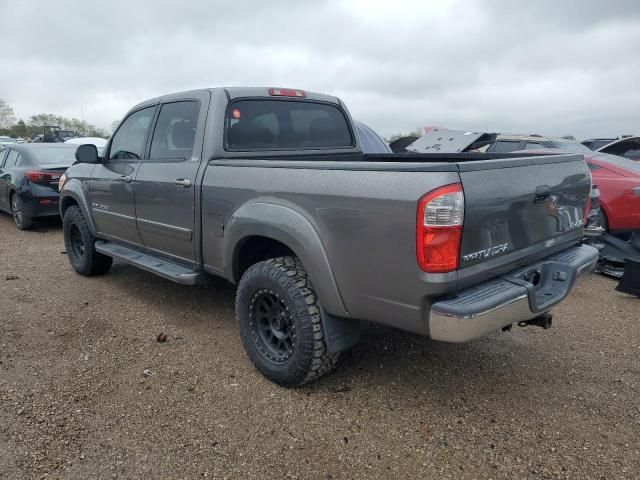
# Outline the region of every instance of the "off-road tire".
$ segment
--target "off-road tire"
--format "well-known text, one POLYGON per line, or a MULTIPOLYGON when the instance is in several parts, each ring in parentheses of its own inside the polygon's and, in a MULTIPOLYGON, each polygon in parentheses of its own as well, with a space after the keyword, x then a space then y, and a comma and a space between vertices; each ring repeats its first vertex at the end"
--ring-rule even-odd
POLYGON ((18 194, 17 193, 13 193, 10 198, 10 206, 12 215, 17 228, 20 230, 27 230, 33 227, 35 223, 34 219, 30 217, 24 215, 23 205, 18 194))
MULTIPOLYGON (((327 349, 317 296, 302 264, 296 257, 278 257, 259 262, 251 266, 243 275, 239 283, 236 295, 236 315, 241 340, 250 359, 257 369, 272 382, 285 387, 298 387, 308 382, 316 380, 332 371, 337 363, 340 353, 329 353, 327 349), (280 306, 283 320, 279 322, 288 325, 290 348, 283 354, 274 354, 273 346, 265 340, 265 325, 268 314, 261 313, 257 307, 264 298, 269 298, 280 306)), ((271 340, 278 341, 271 331, 271 340)))
POLYGON ((105 274, 110 269, 113 259, 110 257, 100 253, 95 250, 95 243, 96 239, 92 234, 84 217, 80 208, 74 205, 69 207, 65 212, 63 220, 63 233, 66 251, 71 265, 76 272, 85 276, 92 276, 105 274))

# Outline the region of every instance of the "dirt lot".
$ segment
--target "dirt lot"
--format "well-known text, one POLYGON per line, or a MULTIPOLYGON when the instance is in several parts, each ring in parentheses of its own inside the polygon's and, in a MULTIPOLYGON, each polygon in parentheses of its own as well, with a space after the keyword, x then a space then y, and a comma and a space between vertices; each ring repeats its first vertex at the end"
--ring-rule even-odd
POLYGON ((284 390, 266 381, 250 366, 235 332, 233 287, 219 280, 198 288, 180 286, 119 263, 105 277, 88 279, 75 275, 67 263, 59 223, 48 222, 32 232, 17 232, 8 216, 1 215, 0 226, 0 478, 379 478, 632 479, 640 476, 640 300, 613 291, 616 282, 596 276, 583 279, 568 301, 556 310, 556 325, 549 331, 531 328, 502 333, 465 345, 442 344, 385 328, 371 327, 361 344, 344 356, 336 373, 303 390, 284 390), (168 335, 165 343, 155 341, 161 331, 168 335))

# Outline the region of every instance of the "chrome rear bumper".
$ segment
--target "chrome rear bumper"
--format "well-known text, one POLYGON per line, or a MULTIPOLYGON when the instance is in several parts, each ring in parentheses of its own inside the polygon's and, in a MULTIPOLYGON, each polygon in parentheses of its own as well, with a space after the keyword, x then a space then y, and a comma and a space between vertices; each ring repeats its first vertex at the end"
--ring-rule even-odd
POLYGON ((585 245, 578 245, 546 258, 536 263, 519 269, 485 283, 459 291, 452 297, 448 297, 432 304, 429 317, 429 334, 432 339, 449 342, 464 342, 477 338, 515 323, 530 320, 547 312, 566 297, 573 287, 578 276, 594 269, 598 258, 598 249, 585 245))

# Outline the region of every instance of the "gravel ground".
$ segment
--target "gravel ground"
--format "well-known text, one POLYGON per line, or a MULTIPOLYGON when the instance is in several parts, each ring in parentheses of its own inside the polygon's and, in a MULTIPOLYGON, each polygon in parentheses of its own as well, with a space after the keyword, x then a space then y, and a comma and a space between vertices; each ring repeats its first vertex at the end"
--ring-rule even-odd
POLYGON ((601 479, 636 479, 640 477, 640 300, 614 291, 615 281, 593 275, 583 279, 567 301, 556 310, 554 329, 518 328, 463 345, 442 344, 386 328, 372 327, 358 346, 344 356, 335 374, 300 390, 284 390, 266 381, 248 362, 235 331, 233 287, 215 279, 203 287, 183 287, 123 264, 116 264, 107 276, 87 279, 73 273, 66 259, 59 222, 46 222, 31 232, 18 232, 7 215, 0 215, 0 478, 310 478, 601 479), (161 332, 167 335, 166 343, 155 340, 161 332))

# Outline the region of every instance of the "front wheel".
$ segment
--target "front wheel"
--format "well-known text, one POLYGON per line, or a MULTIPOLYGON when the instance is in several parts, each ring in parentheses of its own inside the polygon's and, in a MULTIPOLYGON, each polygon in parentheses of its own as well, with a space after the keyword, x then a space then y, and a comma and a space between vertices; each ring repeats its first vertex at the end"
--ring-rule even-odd
POLYGON ((74 205, 69 207, 65 212, 63 220, 63 234, 67 255, 72 266, 77 273, 86 276, 100 275, 106 273, 110 268, 112 264, 112 258, 100 253, 95 250, 95 244, 96 238, 92 235, 87 223, 79 207, 74 205))
POLYGON ((259 371, 271 381, 285 387, 296 387, 330 373, 335 367, 340 354, 328 352, 316 294, 304 268, 299 260, 293 257, 279 257, 256 263, 245 272, 239 283, 236 296, 236 314, 241 339, 248 356, 259 371))

